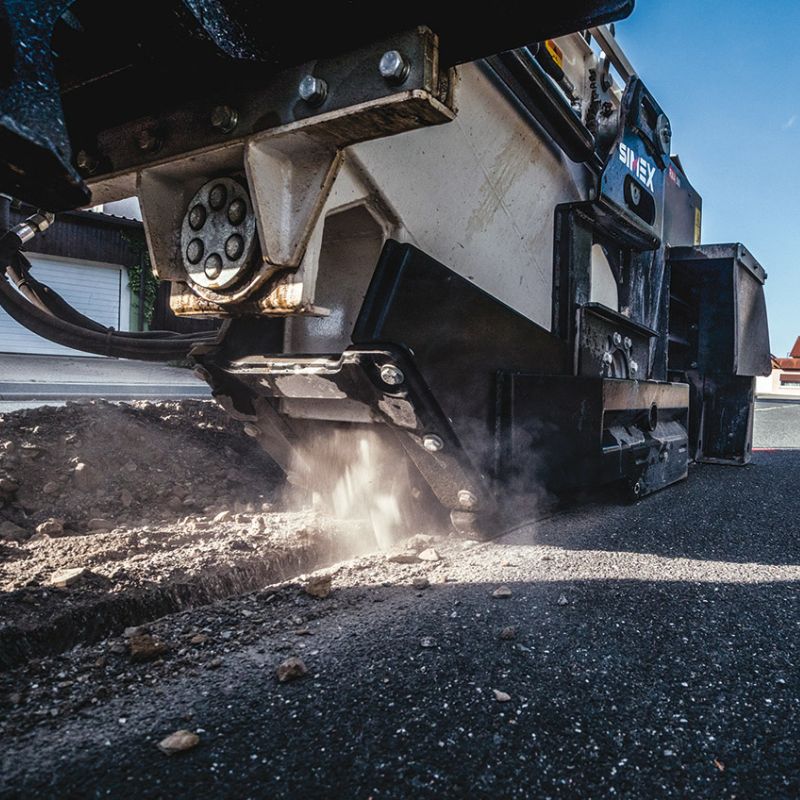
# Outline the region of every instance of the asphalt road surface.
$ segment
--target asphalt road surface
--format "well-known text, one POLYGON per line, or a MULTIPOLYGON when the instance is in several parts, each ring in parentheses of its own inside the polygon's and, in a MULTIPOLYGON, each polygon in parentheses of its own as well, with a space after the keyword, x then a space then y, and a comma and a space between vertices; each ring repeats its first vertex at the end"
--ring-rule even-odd
MULTIPOLYGON (((757 451, 749 467, 693 467, 689 481, 630 506, 612 503, 583 507, 514 531, 498 542, 464 547, 458 540, 438 543, 441 561, 402 565, 378 556, 360 557, 335 568, 331 597, 318 601, 292 585, 227 601, 159 621, 155 629, 165 637, 199 629, 224 647, 222 660, 187 669, 179 659, 140 665, 101 702, 41 717, 0 744, 0 797, 478 798, 645 798, 664 797, 787 798, 800 796, 800 490, 800 450, 757 451), (155 745, 165 735, 181 727, 198 733, 201 743, 185 753, 167 757, 155 745), (292 683, 278 684, 274 667, 289 655, 302 656, 310 674, 292 683), (412 580, 427 575, 430 587, 416 590, 412 580), (501 585, 511 590, 508 597, 492 596, 501 585)), ((64 659, 64 681, 97 680, 97 671, 111 670, 101 643, 64 659)), ((19 678, 22 695, 46 679, 57 684, 59 676, 19 678)))
POLYGON ((800 447, 800 401, 787 401, 761 400, 756 402, 756 410, 754 422, 754 446, 759 447, 775 448, 800 447))

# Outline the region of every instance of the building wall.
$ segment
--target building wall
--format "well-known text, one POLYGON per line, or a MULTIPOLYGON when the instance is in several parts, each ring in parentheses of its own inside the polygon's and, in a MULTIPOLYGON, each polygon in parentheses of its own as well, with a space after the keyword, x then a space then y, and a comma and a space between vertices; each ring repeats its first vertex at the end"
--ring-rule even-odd
POLYGON ((788 399, 795 398, 800 399, 800 384, 792 387, 781 385, 780 375, 787 371, 780 368, 773 368, 772 372, 769 376, 756 378, 756 397, 784 397, 788 399))

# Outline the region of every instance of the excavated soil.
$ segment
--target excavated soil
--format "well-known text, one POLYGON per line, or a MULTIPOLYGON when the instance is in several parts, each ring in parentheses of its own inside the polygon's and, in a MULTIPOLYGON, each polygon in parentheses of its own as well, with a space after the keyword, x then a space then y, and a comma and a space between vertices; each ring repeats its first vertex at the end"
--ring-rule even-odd
POLYGON ((33 657, 57 653, 80 642, 92 642, 130 626, 223 597, 252 590, 320 566, 357 549, 358 530, 319 519, 312 511, 284 512, 279 503, 280 473, 264 452, 214 403, 201 401, 112 403, 93 401, 0 414, 0 669, 11 667, 33 657))

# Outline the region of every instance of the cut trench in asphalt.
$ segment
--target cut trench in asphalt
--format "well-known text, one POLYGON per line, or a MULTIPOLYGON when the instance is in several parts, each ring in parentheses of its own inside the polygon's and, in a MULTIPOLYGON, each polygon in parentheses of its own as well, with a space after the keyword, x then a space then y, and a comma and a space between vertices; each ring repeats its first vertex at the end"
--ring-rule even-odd
POLYGON ((216 404, 197 401, 116 404, 100 401, 22 410, 0 417, 0 669, 119 633, 123 628, 287 579, 360 551, 363 532, 353 525, 340 526, 309 512, 281 513, 277 504, 278 472, 263 452, 216 404), (78 570, 68 586, 57 586, 59 573, 78 570))
MULTIPOLYGON (((93 537, 93 553, 86 573, 70 586, 35 585, 0 594, 0 616, 5 622, 0 628, 0 669, 10 669, 34 657, 57 654, 76 646, 120 634, 126 627, 140 625, 171 614, 294 579, 359 552, 361 532, 317 520, 313 514, 269 514, 274 528, 271 533, 220 523, 202 542, 181 532, 158 531, 165 560, 186 561, 185 554, 190 549, 192 564, 178 576, 159 580, 156 574, 162 565, 146 537, 135 531, 101 533, 93 537), (152 579, 125 587, 123 569, 115 569, 109 579, 99 572, 109 564, 102 557, 117 554, 123 546, 128 552, 128 561, 137 556, 151 559, 152 579), (104 554, 97 554, 98 537, 106 540, 104 554)), ((70 548, 64 564, 74 563, 74 548, 70 548)), ((35 557, 23 563, 35 570, 35 557)))

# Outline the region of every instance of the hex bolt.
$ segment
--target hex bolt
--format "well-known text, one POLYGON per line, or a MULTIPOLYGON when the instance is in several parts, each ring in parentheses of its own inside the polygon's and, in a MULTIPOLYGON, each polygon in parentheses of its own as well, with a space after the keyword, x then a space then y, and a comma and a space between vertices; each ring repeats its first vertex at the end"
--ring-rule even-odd
POLYGON ((406 58, 397 50, 390 50, 383 53, 379 63, 379 71, 382 77, 388 82, 395 85, 399 85, 405 82, 408 77, 410 69, 410 64, 406 58))
POLYGON ((218 105, 212 110, 210 118, 211 125, 223 133, 231 133, 236 127, 239 121, 238 112, 229 106, 225 105, 218 105))
POLYGON ((84 149, 78 152, 76 159, 76 164, 79 169, 86 174, 91 175, 95 173, 99 165, 98 159, 84 149))
POLYGON ((632 347, 632 341, 630 337, 625 337, 623 342, 624 346, 625 349, 630 350, 632 347))
POLYGON ((426 434, 422 441, 424 449, 429 452, 438 452, 442 450, 444 446, 443 440, 437 434, 426 434))
POLYGON ((243 429, 245 434, 253 438, 257 438, 261 433, 261 429, 256 425, 248 422, 244 425, 243 429))
POLYGON ((402 384, 405 378, 403 372, 393 364, 385 364, 380 371, 380 377, 384 383, 390 386, 396 386, 402 384))
POLYGON ((614 332, 612 338, 613 344, 617 347, 621 346, 622 341, 622 337, 620 333, 618 332, 614 332))
POLYGON ((458 491, 458 501, 461 506, 468 509, 474 508, 477 504, 477 498, 471 491, 464 489, 458 491))
POLYGON ((310 105, 315 106, 321 105, 327 97, 328 89, 328 85, 323 79, 310 75, 306 75, 300 82, 298 88, 298 92, 301 99, 310 105))
POLYGON ((143 152, 151 153, 157 151, 161 146, 161 141, 153 128, 145 128, 136 133, 136 143, 138 148, 143 152))

